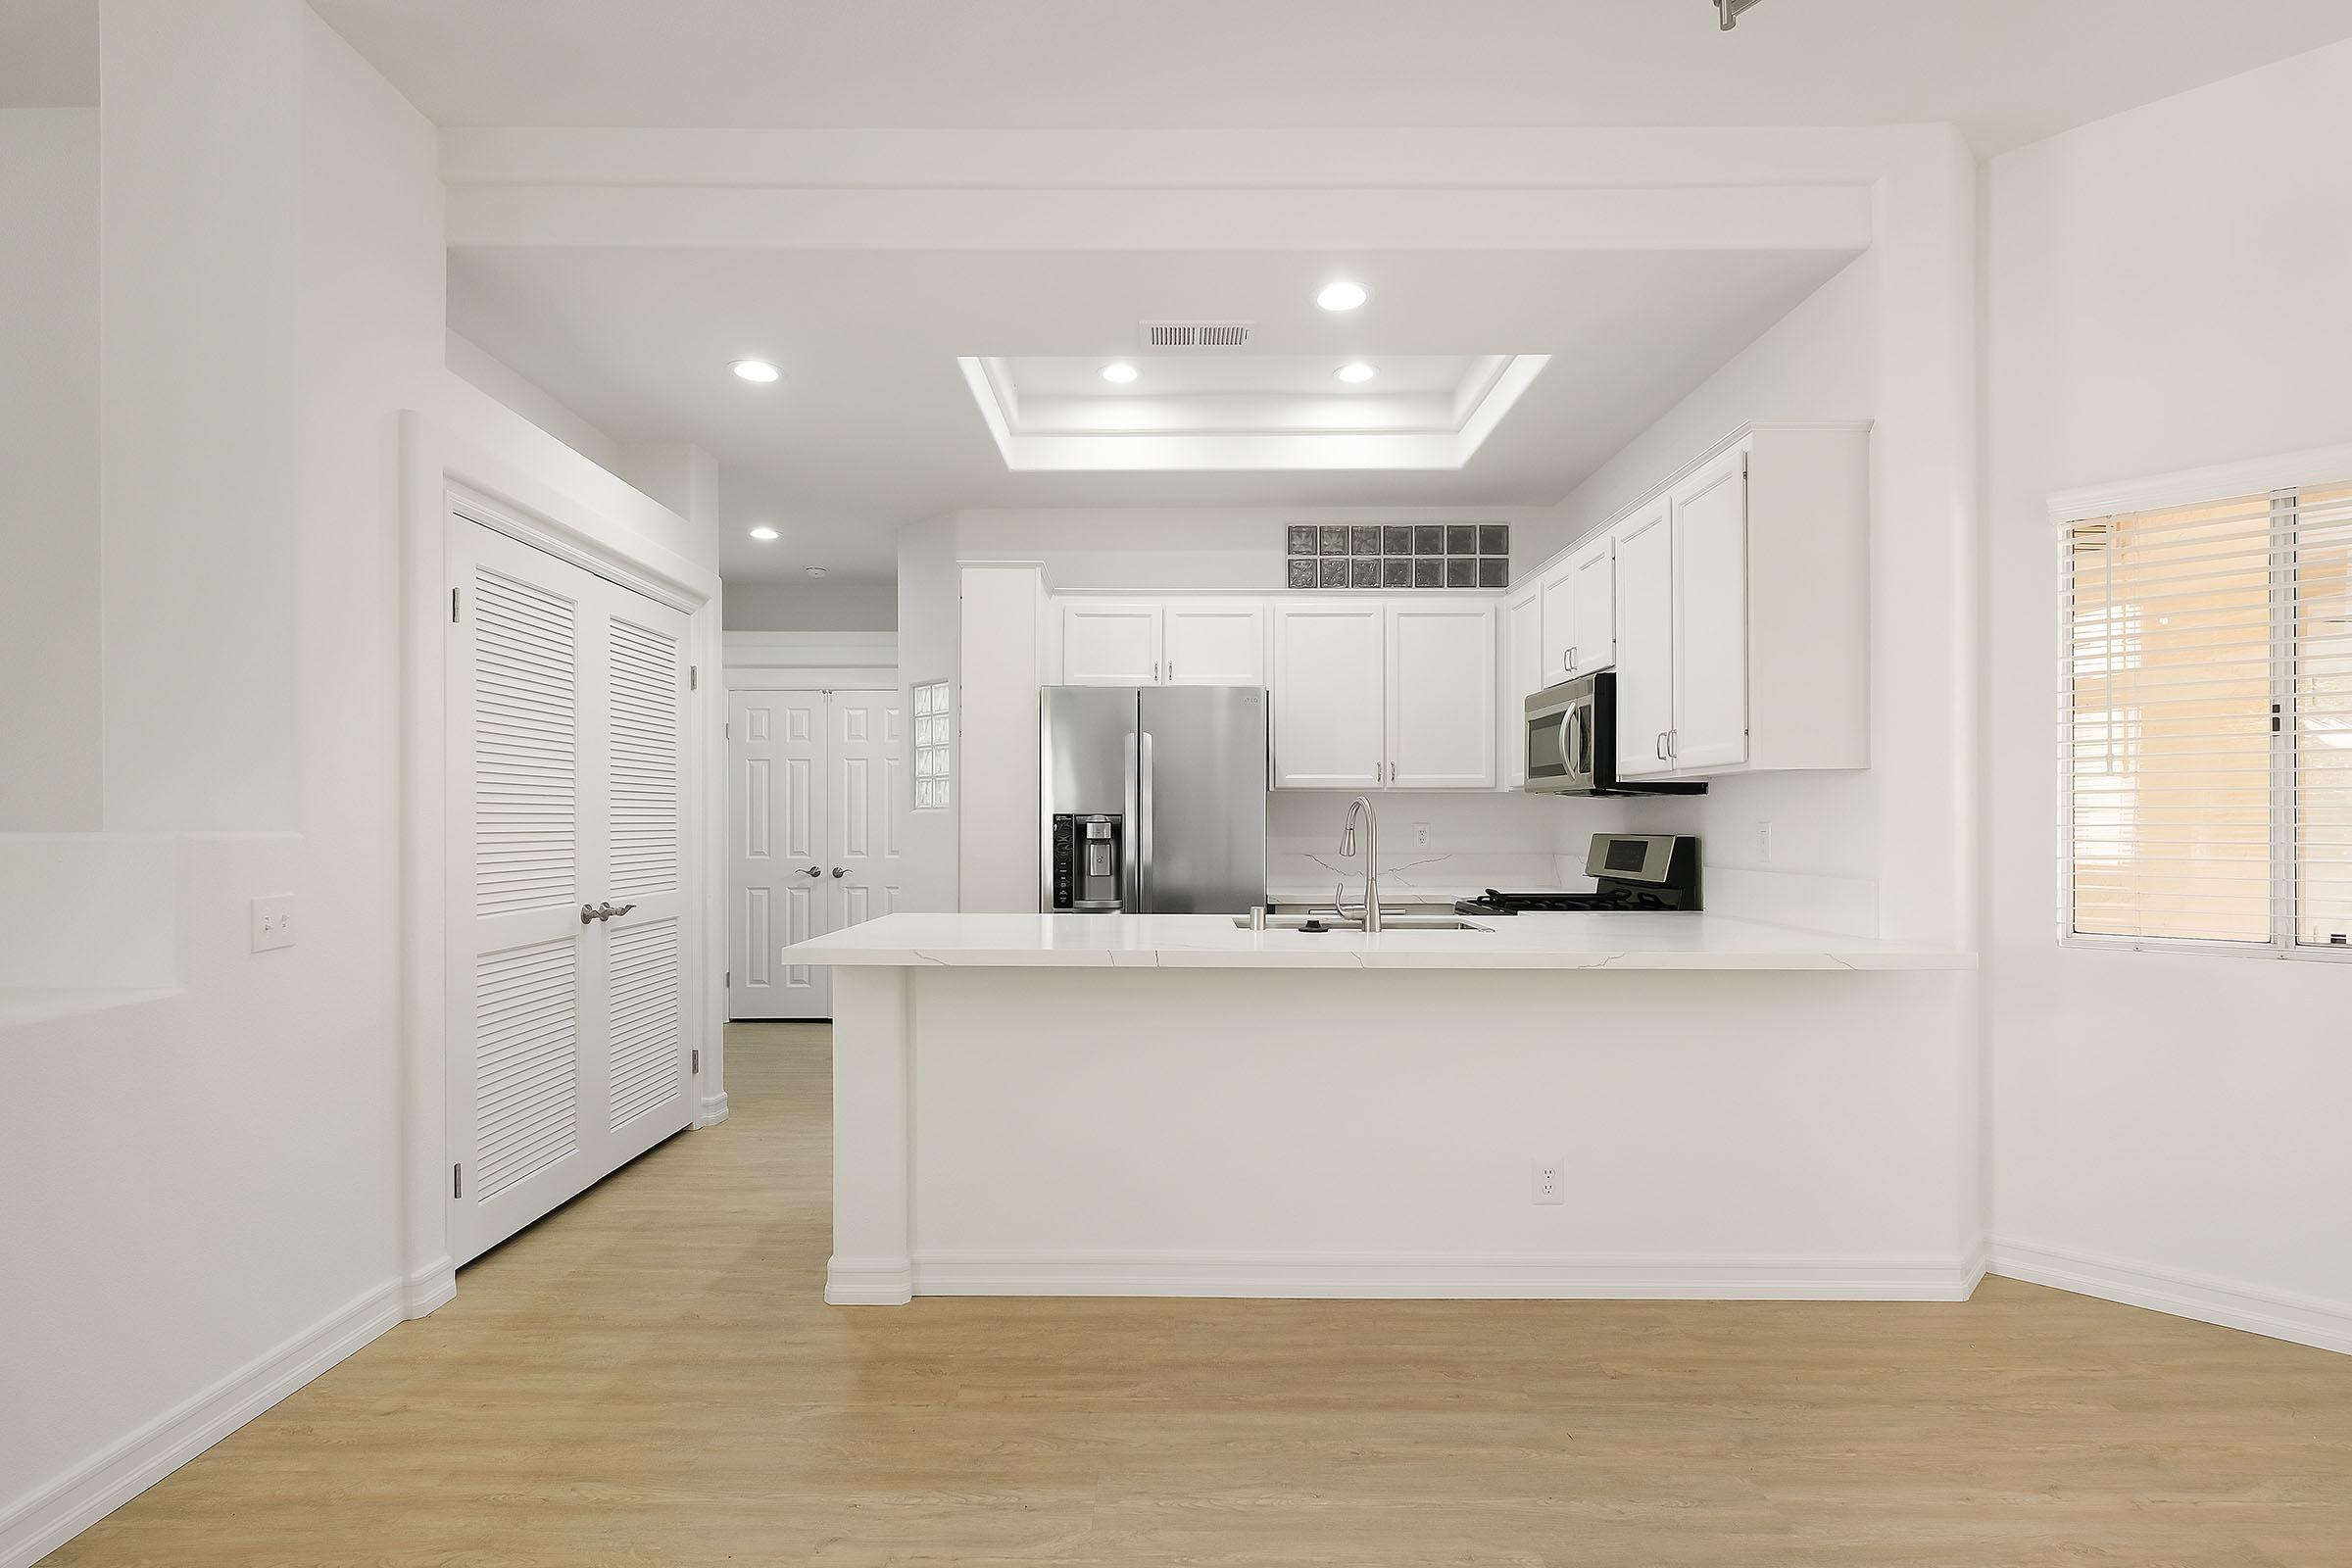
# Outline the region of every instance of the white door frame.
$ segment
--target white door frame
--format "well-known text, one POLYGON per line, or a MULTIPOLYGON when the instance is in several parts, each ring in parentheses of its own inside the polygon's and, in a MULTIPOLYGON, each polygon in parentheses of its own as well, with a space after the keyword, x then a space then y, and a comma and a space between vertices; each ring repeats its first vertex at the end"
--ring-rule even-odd
POLYGON ((724 913, 722 759, 713 756, 723 721, 718 577, 630 526, 623 516, 581 499, 519 460, 487 450, 421 413, 401 414, 402 660, 400 1127, 404 1311, 421 1317, 456 1295, 449 1205, 446 943, 449 894, 445 861, 446 677, 449 614, 445 520, 453 511, 688 614, 687 661, 699 671, 689 703, 685 821, 688 929, 681 934, 689 988, 685 1025, 688 1046, 701 1052, 697 1128, 723 1119, 723 992, 718 979, 724 913))

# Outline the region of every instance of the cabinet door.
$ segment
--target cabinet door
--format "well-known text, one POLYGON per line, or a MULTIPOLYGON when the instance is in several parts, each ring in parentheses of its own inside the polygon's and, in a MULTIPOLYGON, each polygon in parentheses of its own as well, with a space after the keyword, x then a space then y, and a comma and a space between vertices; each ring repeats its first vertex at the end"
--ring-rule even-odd
POLYGON ((1388 757, 1385 733, 1385 609, 1379 602, 1300 602, 1279 603, 1274 612, 1275 784, 1283 788, 1364 788, 1384 782, 1388 757))
POLYGON ((1574 671, 1569 654, 1575 639, 1574 623, 1575 615, 1573 562, 1562 562, 1540 581, 1542 638, 1541 680, 1537 689, 1568 679, 1574 671))
POLYGON ((1500 667, 1504 677, 1497 716, 1497 734, 1506 787, 1517 789, 1525 787, 1524 698, 1547 683, 1543 666, 1542 601, 1540 590, 1530 588, 1504 607, 1500 667))
POLYGON ((1163 680, 1169 684, 1265 686, 1265 616, 1263 604, 1244 601, 1170 602, 1163 615, 1163 680))
POLYGON ((1568 564, 1568 668, 1571 674, 1582 674, 1614 665, 1616 655, 1616 587, 1615 539, 1606 534, 1573 557, 1568 564))
POLYGON ((1495 778, 1495 607, 1491 603, 1391 604, 1387 631, 1387 730, 1389 741, 1388 785, 1395 788, 1492 788, 1495 778))
POLYGON ((1163 657, 1161 609, 1151 602, 1066 601, 1062 607, 1062 681, 1066 684, 1140 685, 1157 684, 1163 657))
POLYGON ((1617 763, 1619 775, 1630 778, 1668 772, 1664 746, 1674 721, 1675 604, 1673 534, 1670 510, 1662 503, 1619 530, 1616 537, 1617 637, 1617 763))
POLYGON ((1745 762, 1747 754, 1745 451, 1734 451, 1693 476, 1673 494, 1675 656, 1672 734, 1667 749, 1677 767, 1685 770, 1745 762))

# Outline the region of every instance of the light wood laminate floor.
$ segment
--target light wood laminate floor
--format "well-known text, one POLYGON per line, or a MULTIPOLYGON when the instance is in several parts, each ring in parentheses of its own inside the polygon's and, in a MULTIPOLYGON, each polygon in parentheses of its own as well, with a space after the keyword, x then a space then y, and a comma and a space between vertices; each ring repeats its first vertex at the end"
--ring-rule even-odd
POLYGON ((454 1303, 387 1335, 55 1553, 52 1564, 229 1568, 348 1565, 838 1564, 1666 1565, 2328 1565, 2352 1564, 2352 1359, 1996 1279, 1968 1305, 925 1299, 902 1309, 828 1309, 818 1299, 828 1246, 827 1033, 821 1025, 752 1025, 729 1032, 730 1122, 671 1142, 465 1272, 454 1303))

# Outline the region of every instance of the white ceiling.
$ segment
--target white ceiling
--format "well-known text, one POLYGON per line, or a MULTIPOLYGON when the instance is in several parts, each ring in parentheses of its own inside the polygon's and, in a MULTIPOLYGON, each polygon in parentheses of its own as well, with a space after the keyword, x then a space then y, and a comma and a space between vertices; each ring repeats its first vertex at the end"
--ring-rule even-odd
POLYGON ((906 523, 964 508, 1022 506, 1452 506, 1548 505, 1851 259, 1834 252, 1420 253, 1347 257, 1345 266, 1373 292, 1370 305, 1341 317, 1312 303, 1336 259, 1268 253, 885 253, 516 248, 451 253, 450 325, 619 440, 699 442, 718 459, 724 517, 722 565, 730 576, 783 576, 821 564, 843 580, 883 580, 895 573, 895 532, 906 523), (1156 375, 1152 354, 1134 345, 1143 318, 1253 319, 1268 350, 1332 358, 1548 354, 1552 359, 1465 466, 1456 471, 1009 473, 956 364, 959 356, 1124 357, 1156 375), (748 356, 775 362, 782 378, 758 387, 729 374, 728 362, 748 356), (753 544, 746 530, 762 521, 783 530, 776 544, 753 544))
POLYGON ((2000 150, 2352 34, 2352 6, 2327 0, 1764 0, 1729 34, 1718 34, 1711 0, 314 0, 315 7, 442 125, 779 127, 1185 127, 1848 124, 1952 121, 1984 151, 2000 150))

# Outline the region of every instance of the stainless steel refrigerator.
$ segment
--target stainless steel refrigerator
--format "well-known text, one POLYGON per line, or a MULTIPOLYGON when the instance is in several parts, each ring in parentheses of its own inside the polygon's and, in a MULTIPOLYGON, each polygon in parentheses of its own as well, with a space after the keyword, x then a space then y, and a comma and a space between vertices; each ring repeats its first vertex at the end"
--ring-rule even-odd
POLYGON ((1268 779, 1267 693, 1257 687, 1047 687, 1040 692, 1041 782, 1041 910, 1066 912, 1242 913, 1265 901, 1265 825, 1268 779))

